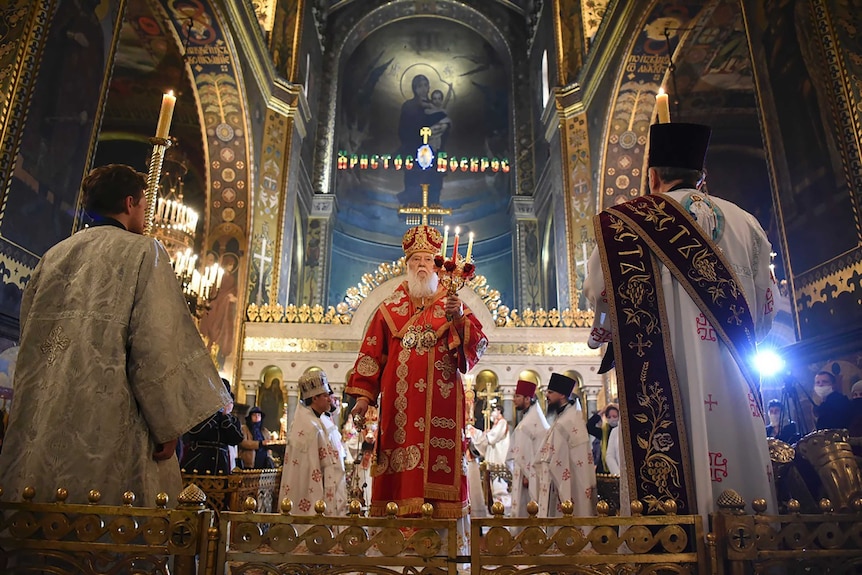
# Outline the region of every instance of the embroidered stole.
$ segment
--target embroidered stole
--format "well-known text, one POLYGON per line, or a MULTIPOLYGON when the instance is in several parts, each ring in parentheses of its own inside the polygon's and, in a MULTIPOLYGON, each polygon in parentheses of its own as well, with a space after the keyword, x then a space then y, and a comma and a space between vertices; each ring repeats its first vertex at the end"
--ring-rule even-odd
POLYGON ((631 496, 645 503, 647 513, 662 512, 661 501, 675 500, 680 513, 697 513, 689 452, 680 393, 675 370, 661 281, 659 261, 666 266, 690 296, 731 352, 746 379, 761 412, 758 378, 749 362, 755 351, 754 322, 738 280, 725 256, 678 202, 661 194, 644 196, 606 210, 595 218, 595 229, 611 315, 621 412, 627 423, 632 441, 622 442, 630 468, 627 479, 631 496))

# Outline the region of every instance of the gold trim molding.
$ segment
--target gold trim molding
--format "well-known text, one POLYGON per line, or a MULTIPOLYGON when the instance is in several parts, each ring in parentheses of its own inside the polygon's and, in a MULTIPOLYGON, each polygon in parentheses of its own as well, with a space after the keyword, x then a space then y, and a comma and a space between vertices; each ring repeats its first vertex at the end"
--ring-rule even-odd
MULTIPOLYGON (((244 353, 254 352, 263 353, 316 353, 321 352, 344 353, 358 353, 361 341, 310 339, 302 338, 260 337, 249 336, 244 339, 243 348, 244 353)), ((590 349, 585 342, 564 342, 510 343, 493 343, 489 345, 485 353, 493 355, 521 355, 537 357, 599 357, 601 350, 590 349)))
POLYGON ((331 340, 323 340, 300 338, 260 337, 248 337, 244 338, 243 347, 244 353, 253 352, 280 353, 299 353, 332 352, 358 353, 361 341, 331 340))
MULTIPOLYGON (((320 305, 308 306, 291 304, 285 307, 278 303, 259 306, 253 303, 247 306, 246 316, 250 323, 295 323, 318 324, 350 324, 356 310, 368 295, 376 288, 391 279, 402 276, 406 273, 405 261, 403 257, 396 261, 379 264, 376 272, 364 274, 358 284, 348 289, 344 301, 325 309, 320 305)), ((491 288, 487 283, 487 278, 478 274, 467 284, 482 300, 494 318, 495 324, 499 327, 509 327, 586 328, 592 325, 594 314, 588 310, 545 310, 541 308, 534 310, 527 308, 520 312, 516 309, 511 310, 501 303, 499 291, 491 288)))

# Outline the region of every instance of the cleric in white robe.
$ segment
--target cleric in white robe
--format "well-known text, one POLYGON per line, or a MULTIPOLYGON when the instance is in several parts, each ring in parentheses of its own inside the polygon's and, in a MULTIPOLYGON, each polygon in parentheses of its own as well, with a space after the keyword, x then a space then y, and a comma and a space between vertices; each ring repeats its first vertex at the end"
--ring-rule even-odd
POLYGON ((506 460, 512 472, 511 513, 512 517, 527 517, 527 502, 538 501, 538 481, 533 472, 533 462, 546 436, 549 425, 543 412, 537 404, 535 393, 536 383, 524 380, 518 380, 513 400, 514 408, 521 413, 521 419, 512 432, 506 460))
POLYGON ((535 474, 538 479, 538 491, 539 517, 555 517, 561 515, 560 504, 570 499, 574 507, 574 516, 595 516, 596 490, 596 478, 589 435, 587 431, 583 413, 570 398, 576 381, 559 373, 552 373, 546 394, 549 412, 554 411, 556 415, 543 441, 533 465, 535 474))
POLYGON ((99 490, 102 504, 122 505, 124 491, 134 491, 137 505, 154 506, 157 493, 165 491, 174 502, 182 483, 175 448, 179 436, 232 402, 196 329, 166 250, 158 240, 143 235, 147 202, 145 177, 127 166, 111 165, 94 169, 83 183, 85 207, 95 223, 49 249, 36 267, 25 289, 21 310, 21 341, 14 381, 15 396, 0 462, 0 483, 7 499, 18 499, 26 485, 36 488, 35 501, 53 501, 58 487, 68 490, 67 503, 87 503, 89 490, 99 490))
POLYGON ((292 513, 296 515, 315 515, 314 504, 319 500, 326 502, 326 515, 346 515, 347 499, 344 463, 337 447, 333 445, 321 418, 331 407, 330 396, 332 392, 324 373, 316 371, 302 375, 299 380, 301 402, 297 407, 287 438, 280 490, 279 502, 288 497, 292 502, 292 513))
POLYGON ((327 431, 331 443, 335 447, 339 454, 340 459, 344 462, 346 458, 347 451, 342 440, 342 432, 338 424, 341 412, 341 403, 339 398, 334 393, 329 395, 330 403, 328 410, 322 415, 321 420, 327 431))
POLYGON ((491 428, 482 433, 475 445, 488 464, 501 465, 505 463, 509 447, 509 442, 508 423, 503 416, 501 407, 496 406, 492 409, 491 416, 491 428))
MULTIPOLYGON (((651 487, 651 460, 674 461, 667 485, 674 489, 681 513, 697 513, 705 517, 715 510, 715 501, 725 488, 735 489, 749 505, 755 498, 766 498, 770 513, 777 513, 757 376, 747 363, 755 351, 754 343, 769 332, 774 313, 774 279, 769 269, 771 245, 756 218, 735 205, 701 191, 704 161, 711 129, 698 124, 670 123, 651 125, 648 170, 650 194, 605 211, 598 217, 597 233, 604 238, 589 259, 583 292, 596 313, 588 344, 592 349, 618 339, 613 347, 620 390, 622 423, 621 451, 621 509, 628 509, 627 492, 651 487), (655 282, 665 297, 656 299, 666 314, 651 334, 631 332, 630 310, 615 300, 625 289, 606 290, 605 273, 616 273, 620 265, 609 263, 633 251, 615 245, 631 233, 619 226, 631 220, 644 231, 637 237, 673 230, 668 241, 651 240, 645 256, 658 262, 655 282), (655 390, 643 395, 637 375, 665 361, 665 350, 672 351, 664 379, 648 373, 655 390), (654 422, 645 412, 657 398, 679 412, 654 422), (642 219, 638 214, 650 212, 646 202, 653 201, 660 212, 642 219), (687 506, 679 502, 687 485, 694 491, 687 506), (649 426, 663 426, 650 443, 649 426), (663 343, 646 340, 656 334, 666 338, 663 343), (605 223, 606 214, 624 214, 605 223), (744 328, 744 334, 730 332, 737 326, 744 328), (703 298, 697 290, 704 286, 708 295, 703 298), (674 241, 684 235, 684 246, 674 241), (611 303, 620 308, 615 317, 611 303), (700 306, 690 294, 698 294, 700 306)), ((669 498, 659 494, 630 493, 644 501, 669 498)), ((626 259, 626 270, 641 266, 626 259)), ((645 314, 643 305, 637 313, 645 314)))

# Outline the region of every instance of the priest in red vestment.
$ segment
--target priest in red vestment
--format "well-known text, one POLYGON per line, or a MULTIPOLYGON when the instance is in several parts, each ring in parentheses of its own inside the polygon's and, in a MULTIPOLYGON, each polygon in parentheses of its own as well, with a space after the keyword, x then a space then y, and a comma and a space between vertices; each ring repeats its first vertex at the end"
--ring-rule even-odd
POLYGON ((389 500, 398 504, 400 516, 417 515, 426 501, 434 505, 434 517, 459 518, 466 516, 468 509, 467 487, 465 474, 464 393, 461 376, 477 363, 488 344, 481 325, 456 295, 448 295, 439 283, 433 257, 441 252, 442 238, 438 229, 423 225, 409 229, 402 240, 407 266, 407 278, 379 307, 370 321, 351 377, 345 391, 358 399, 352 414, 364 415, 370 404, 379 406, 379 433, 372 473, 373 479, 370 515, 383 516, 389 500))

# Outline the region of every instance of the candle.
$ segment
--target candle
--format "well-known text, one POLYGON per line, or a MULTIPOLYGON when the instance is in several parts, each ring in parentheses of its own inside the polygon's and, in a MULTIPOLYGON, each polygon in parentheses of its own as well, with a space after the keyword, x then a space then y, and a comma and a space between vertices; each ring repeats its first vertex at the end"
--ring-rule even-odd
POLYGON ((169 133, 173 113, 176 101, 176 99, 172 90, 167 93, 163 94, 163 96, 156 132, 155 137, 160 138, 167 138, 169 133))
POLYGON ((224 268, 219 267, 217 274, 216 283, 216 289, 220 289, 220 288, 224 274, 224 268))
POLYGON ((658 117, 658 123, 670 123, 670 118, 668 101, 668 97, 663 88, 660 88, 656 98, 656 102, 658 117))
POLYGON ((474 233, 470 231, 468 238, 468 245, 466 254, 465 258, 465 262, 470 262, 471 260, 473 245, 474 237, 474 233))
POLYGON ((456 227, 455 232, 453 244, 452 260, 457 262, 458 248, 460 229, 460 227, 456 227))
POLYGON ((194 255, 189 258, 188 263, 187 272, 188 274, 192 274, 195 270, 195 266, 197 258, 197 255, 194 255))
POLYGON ((448 247, 448 241, 449 227, 448 225, 444 227, 444 235, 442 248, 441 253, 441 254, 445 259, 447 249, 448 247))

